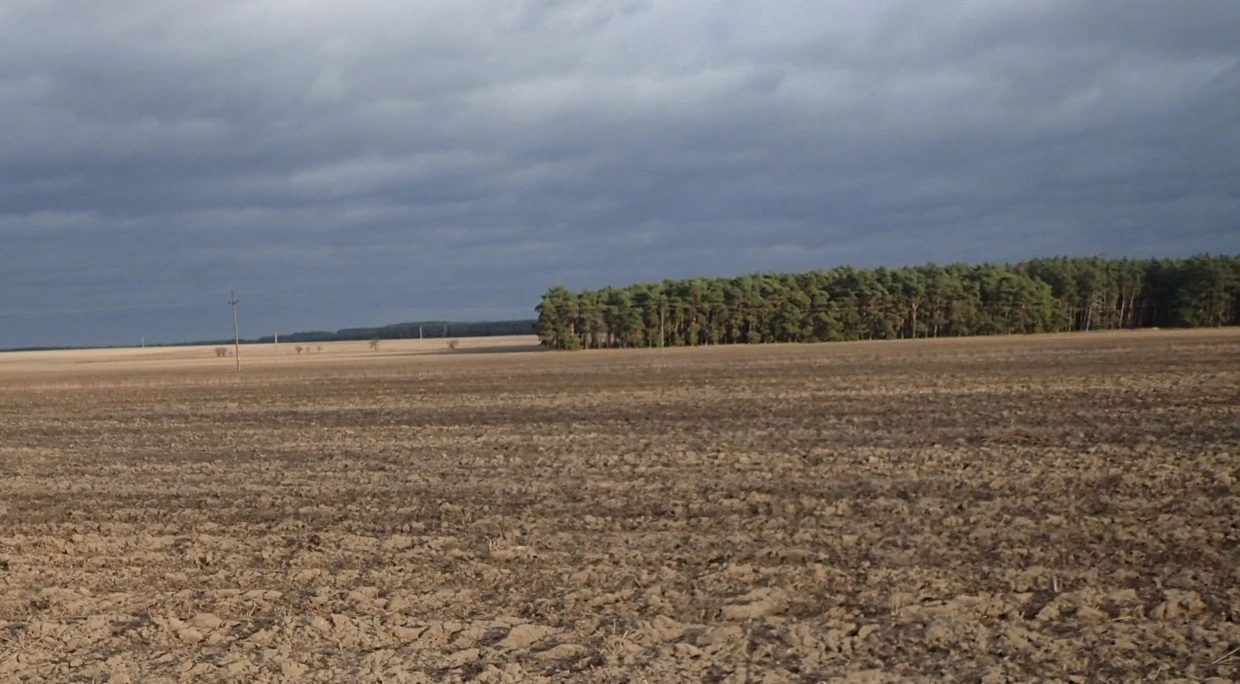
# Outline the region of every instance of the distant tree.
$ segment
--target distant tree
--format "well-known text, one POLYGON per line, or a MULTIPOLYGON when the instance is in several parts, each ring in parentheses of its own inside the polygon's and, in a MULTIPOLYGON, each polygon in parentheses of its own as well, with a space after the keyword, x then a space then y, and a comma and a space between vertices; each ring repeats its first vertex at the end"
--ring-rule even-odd
POLYGON ((215 356, 218 358, 227 357, 229 354, 229 350, 225 347, 216 347, 214 350, 215 356))
POLYGON ((298 355, 302 354, 304 348, 300 345, 298 345, 294 347, 296 354, 298 355))
POLYGON ((370 350, 374 351, 378 351, 380 348, 380 338, 375 338, 370 340, 368 344, 370 350))
POLYGON ((1110 260, 1100 257, 1039 259, 1013 265, 986 264, 863 269, 848 267, 793 274, 753 274, 740 277, 659 282, 575 293, 561 287, 550 288, 538 306, 535 329, 543 345, 553 349, 680 346, 684 345, 886 339, 1178 326, 1185 327, 1240 325, 1240 256, 1202 256, 1185 259, 1151 260, 1110 260))
POLYGON ((459 345, 459 340, 455 338, 447 340, 446 347, 450 350, 454 350, 458 349, 459 345))

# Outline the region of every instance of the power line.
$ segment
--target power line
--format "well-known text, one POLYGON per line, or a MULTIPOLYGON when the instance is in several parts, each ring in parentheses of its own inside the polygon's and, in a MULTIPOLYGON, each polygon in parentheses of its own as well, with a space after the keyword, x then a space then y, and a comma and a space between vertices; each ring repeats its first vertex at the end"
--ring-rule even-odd
POLYGON ((36 311, 0 311, 0 317, 26 317, 118 312, 128 311, 176 310, 213 307, 217 304, 201 303, 192 304, 139 305, 103 307, 93 307, 69 309, 43 309, 36 311))
MULTIPOLYGON (((0 317, 34 317, 99 313, 110 313, 132 311, 165 311, 214 308, 218 303, 199 302, 180 304, 144 304, 53 309, 0 311, 0 317)), ((451 307, 454 315, 479 315, 493 317, 516 316, 516 309, 490 306, 477 306, 473 307, 451 307)), ((257 300, 250 300, 266 307, 283 307, 292 304, 300 304, 304 302, 304 298, 290 298, 275 296, 262 296, 257 300)), ((423 316, 429 319, 441 319, 443 315, 433 316, 426 314, 409 314, 409 316, 423 316)), ((439 290, 426 290, 431 293, 439 290)))

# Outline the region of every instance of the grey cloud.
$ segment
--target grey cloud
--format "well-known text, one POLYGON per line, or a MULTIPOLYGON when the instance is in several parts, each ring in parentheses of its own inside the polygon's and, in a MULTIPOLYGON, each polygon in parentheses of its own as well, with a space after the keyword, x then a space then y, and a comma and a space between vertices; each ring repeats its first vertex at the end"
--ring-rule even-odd
POLYGON ((810 3, 796 0, 373 1, 352 3, 275 0, 192 4, 131 0, 105 4, 66 0, 0 4, 0 282, 11 301, 0 309, 0 345, 129 341, 136 329, 157 340, 218 336, 227 326, 223 294, 236 287, 253 326, 338 327, 388 322, 389 316, 471 318, 529 316, 541 290, 557 282, 579 287, 654 278, 773 269, 1019 258, 1052 253, 1170 254, 1239 250, 1240 126, 1240 6, 1230 0, 1100 0, 810 3))

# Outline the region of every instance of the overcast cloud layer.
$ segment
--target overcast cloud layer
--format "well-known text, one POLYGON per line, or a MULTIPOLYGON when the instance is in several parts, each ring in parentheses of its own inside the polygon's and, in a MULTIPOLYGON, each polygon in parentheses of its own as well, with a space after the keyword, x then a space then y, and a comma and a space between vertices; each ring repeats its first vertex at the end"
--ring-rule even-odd
POLYGON ((226 294, 234 287, 242 300, 243 335, 423 319, 526 318, 547 286, 592 287, 668 277, 856 265, 1017 259, 1062 253, 1148 256, 1240 251, 1240 6, 1236 0, 524 0, 228 0, 215 2, 0 0, 0 346, 198 339, 231 334, 226 294))

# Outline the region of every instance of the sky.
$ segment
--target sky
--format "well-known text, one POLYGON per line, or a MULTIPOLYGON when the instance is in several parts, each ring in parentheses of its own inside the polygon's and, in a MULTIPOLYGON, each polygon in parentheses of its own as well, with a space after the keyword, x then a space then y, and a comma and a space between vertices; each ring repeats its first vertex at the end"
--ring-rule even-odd
POLYGON ((431 319, 472 320, 527 318, 549 285, 590 288, 674 277, 737 275, 758 271, 1020 259, 1052 255, 1170 256, 1240 252, 1240 1, 1218 0, 312 0, 0 0, 0 346, 118 344, 221 338, 231 336, 230 289, 238 292, 242 336, 431 319))

